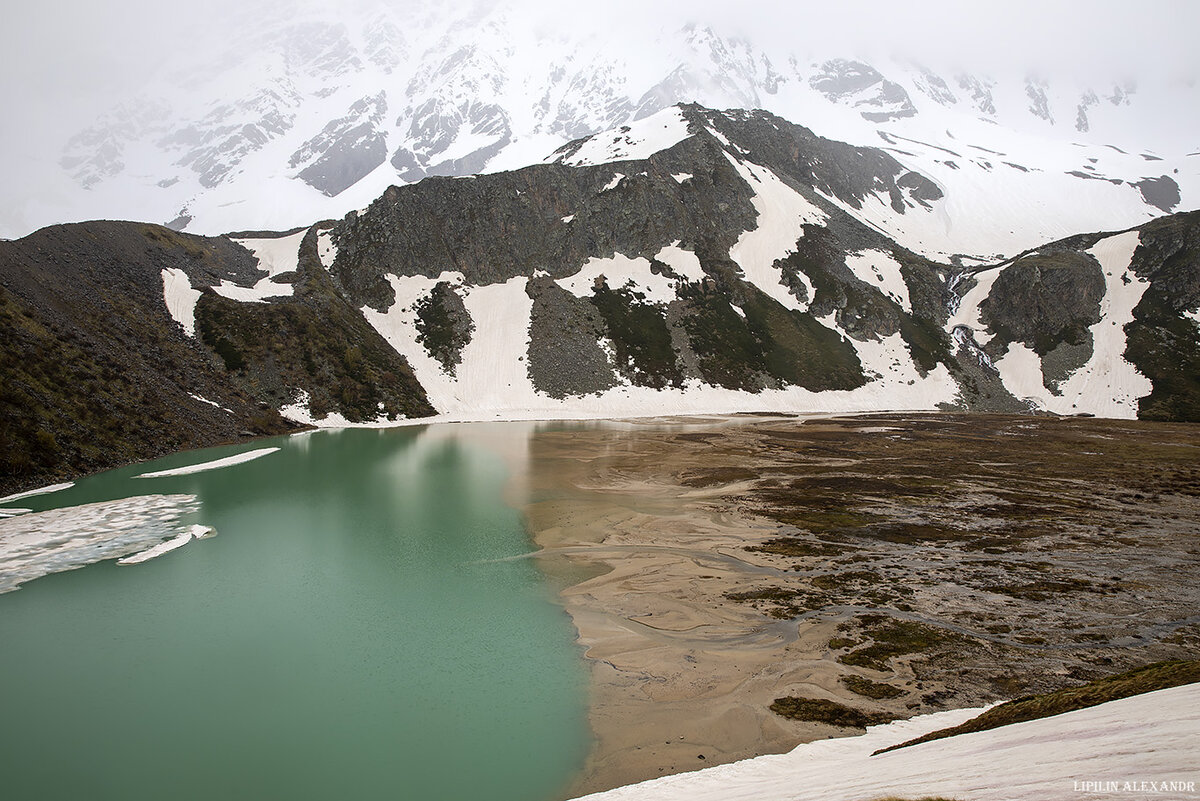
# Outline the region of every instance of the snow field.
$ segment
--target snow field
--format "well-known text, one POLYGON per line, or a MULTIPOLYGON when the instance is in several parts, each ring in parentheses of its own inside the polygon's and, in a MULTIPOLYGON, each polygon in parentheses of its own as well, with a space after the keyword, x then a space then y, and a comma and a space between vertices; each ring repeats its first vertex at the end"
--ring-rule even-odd
POLYGON ((278 275, 298 270, 298 250, 307 230, 302 230, 290 236, 274 239, 254 239, 232 240, 252 251, 259 263, 259 268, 266 271, 268 275, 260 280, 252 287, 241 287, 225 279, 219 284, 212 289, 222 296, 241 302, 263 302, 272 297, 292 296, 294 289, 292 284, 275 283, 274 278, 278 275))
MULTIPOLYGON (((800 301, 783 285, 781 270, 774 266, 775 262, 793 252, 797 241, 802 237, 804 224, 824 224, 828 218, 822 211, 796 191, 785 184, 771 171, 747 161, 741 161, 726 152, 726 157, 754 192, 752 203, 758 214, 757 225, 754 229, 744 232, 730 250, 730 258, 740 266, 748 281, 789 309, 805 311, 808 305, 800 301)), ((800 273, 800 279, 807 289, 810 302, 816 291, 807 277, 800 273)))
POLYGON ((569 166, 586 166, 618 161, 645 159, 658 152, 669 148, 690 136, 687 123, 678 107, 672 106, 647 117, 624 126, 589 137, 573 155, 559 159, 562 164, 569 166))
MULTIPOLYGON (((462 273, 446 271, 435 278, 420 276, 399 277, 392 275, 386 276, 395 293, 395 303, 383 313, 365 306, 361 310, 366 319, 410 365, 433 405, 438 411, 463 403, 456 399, 456 380, 446 373, 441 363, 432 357, 418 339, 415 310, 418 302, 429 295, 435 285, 443 281, 461 286, 464 280, 462 273)), ((325 426, 331 424, 325 421, 316 422, 306 417, 302 422, 325 426)))
POLYGON ((690 773, 679 774, 586 796, 587 801, 864 801, 886 797, 918 798, 935 796, 975 801, 1045 801, 1052 798, 1085 801, 1115 797, 1112 792, 1083 790, 1083 782, 1116 781, 1119 788, 1126 782, 1193 782, 1190 792, 1142 794, 1126 790, 1118 797, 1196 798, 1195 756, 1200 752, 1200 685, 1192 684, 1140 695, 1056 716, 933 741, 871 757, 872 752, 973 718, 981 709, 952 710, 869 728, 866 734, 802 744, 787 754, 764 756, 690 773))
POLYGON ((846 264, 858 279, 878 289, 893 300, 908 313, 912 312, 908 288, 902 276, 900 264, 888 253, 876 250, 869 250, 859 253, 847 254, 846 264))

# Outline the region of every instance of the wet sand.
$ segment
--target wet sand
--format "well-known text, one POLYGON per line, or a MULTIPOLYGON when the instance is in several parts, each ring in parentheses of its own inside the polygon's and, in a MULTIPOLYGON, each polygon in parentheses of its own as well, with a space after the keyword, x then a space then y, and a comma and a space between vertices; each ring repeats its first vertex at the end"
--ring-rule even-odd
POLYGON ((1197 582, 1200 506, 1185 466, 1181 490, 1135 506, 1104 500, 1119 490, 1102 482, 1072 490, 1071 501, 1087 514, 1031 516, 1025 508, 1036 494, 1060 501, 1075 465, 1063 458, 1030 465, 1018 458, 1030 444, 1009 438, 1034 436, 1042 448, 1078 449, 1080 441, 1098 443, 1137 462, 1123 473, 1135 492, 1142 473, 1172 457, 1187 466, 1200 442, 1196 427, 1153 428, 1159 448, 1131 457, 1124 436, 1145 441, 1147 424, 901 415, 807 421, 774 419, 678 420, 543 430, 531 437, 527 516, 543 568, 557 581, 591 665, 594 748, 571 796, 768 753, 784 752, 802 742, 861 731, 783 718, 769 710, 774 699, 789 696, 834 700, 858 709, 903 717, 1053 688, 1136 664, 1194 653, 1200 641, 1197 582), (893 698, 867 698, 846 686, 848 676, 891 686, 893 698), (944 471, 948 452, 961 458, 953 471, 944 471), (1030 497, 1003 496, 1011 483, 1030 497), (1103 535, 1121 526, 1124 544, 1103 535), (1111 581, 1118 573, 1138 575, 1138 581, 1111 581), (826 490, 844 485, 846 493, 832 498, 826 490))

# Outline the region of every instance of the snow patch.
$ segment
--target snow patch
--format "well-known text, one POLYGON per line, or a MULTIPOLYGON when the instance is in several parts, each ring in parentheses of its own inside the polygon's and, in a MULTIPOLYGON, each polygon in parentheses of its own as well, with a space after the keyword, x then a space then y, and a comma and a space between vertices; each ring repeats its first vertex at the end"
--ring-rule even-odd
POLYGON ((200 290, 193 289, 186 273, 181 268, 164 268, 161 273, 163 283, 164 301, 170 316, 181 325, 188 336, 195 337, 195 324, 194 311, 201 294, 200 290))
POLYGON ((983 710, 962 709, 930 714, 867 729, 867 734, 808 742, 785 754, 764 756, 584 796, 590 801, 783 801, 802 797, 844 801, 889 797, 918 798, 926 797, 969 798, 973 801, 1041 801, 1048 798, 1092 797, 1076 791, 1077 783, 1120 777, 1122 781, 1192 779, 1196 753, 1200 752, 1200 685, 1192 684, 1131 697, 1060 715, 934 741, 872 756, 873 751, 967 721, 983 710))
POLYGON ((623 174, 618 172, 614 174, 614 175, 610 182, 603 187, 599 192, 605 192, 615 188, 627 177, 623 174))
POLYGON ((667 304, 677 299, 674 279, 653 273, 648 259, 642 257, 632 258, 616 253, 612 258, 604 259, 595 257, 588 259, 577 273, 569 277, 555 280, 557 284, 575 296, 582 298, 591 297, 596 281, 603 276, 610 289, 630 288, 634 293, 642 293, 648 302, 662 304, 667 304))
POLYGON ((690 173, 674 173, 670 176, 678 183, 682 184, 686 181, 691 180, 694 176, 690 173))
POLYGON ((208 471, 243 463, 262 457, 281 449, 277 447, 269 447, 250 451, 232 456, 193 465, 177 468, 140 474, 136 478, 154 478, 186 475, 208 471))
POLYGON ((912 312, 908 288, 903 278, 900 265, 889 253, 878 250, 869 250, 859 253, 847 254, 846 264, 858 279, 878 289, 889 297, 908 313, 912 312))
POLYGON ((696 255, 693 251, 686 250, 680 247, 680 243, 676 241, 670 245, 666 246, 655 255, 655 259, 665 264, 686 280, 693 282, 699 282, 704 280, 706 276, 696 255))
POLYGON ((226 280, 213 287, 214 291, 227 298, 241 302, 265 302, 268 298, 293 296, 294 285, 274 282, 275 277, 282 274, 294 272, 298 269, 299 247, 308 230, 303 230, 290 236, 273 239, 249 239, 233 240, 252 252, 258 261, 259 269, 267 271, 267 276, 261 279, 252 287, 243 287, 226 280))
POLYGON ((568 215, 561 218, 561 222, 567 224, 571 222, 575 219, 575 215, 574 214, 568 215))
POLYGON ((318 235, 318 255, 321 263, 327 270, 331 268, 337 256, 337 245, 333 242, 331 230, 326 229, 321 231, 318 235))
POLYGON ((1184 316, 1192 320, 1200 328, 1200 308, 1199 308, 1195 310, 1187 311, 1183 312, 1184 316))
POLYGON ((617 161, 645 159, 688 138, 688 124, 681 110, 674 106, 614 130, 606 131, 589 137, 574 154, 559 158, 560 163, 569 166, 587 166, 617 161))
POLYGON ((333 412, 319 419, 313 417, 309 408, 310 397, 306 391, 300 389, 297 394, 297 399, 279 409, 280 415, 288 419, 298 423, 324 429, 359 428, 379 428, 397 425, 397 421, 380 414, 376 419, 363 422, 351 422, 339 413, 333 412))
POLYGON ((188 393, 189 397, 193 398, 193 399, 214 407, 231 414, 233 413, 231 410, 215 402, 194 393, 188 393))
MULTIPOLYGON (((757 227, 742 234, 730 251, 730 258, 740 266, 748 281, 789 309, 805 311, 809 304, 798 299, 782 284, 782 272, 774 263, 794 252, 797 241, 802 237, 804 224, 826 224, 827 215, 780 179, 770 170, 747 161, 741 161, 726 153, 726 157, 755 193, 752 202, 757 214, 757 227)), ((811 301, 815 293, 813 285, 803 273, 798 273, 811 301)))

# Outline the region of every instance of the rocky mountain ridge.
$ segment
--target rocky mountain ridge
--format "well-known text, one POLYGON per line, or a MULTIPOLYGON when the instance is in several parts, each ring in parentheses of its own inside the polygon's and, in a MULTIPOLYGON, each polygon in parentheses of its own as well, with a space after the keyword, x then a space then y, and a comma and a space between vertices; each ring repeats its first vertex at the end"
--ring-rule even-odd
POLYGON ((1200 215, 1170 215, 1122 233, 1075 235, 990 266, 935 262, 894 241, 884 231, 936 213, 940 188, 884 150, 835 142, 766 112, 718 111, 690 105, 666 108, 636 123, 563 146, 552 163, 474 177, 436 178, 390 188, 364 210, 285 233, 252 232, 208 239, 136 222, 56 226, 0 247, 4 395, 0 398, 5 486, 14 488, 182 448, 295 429, 296 425, 393 424, 402 420, 603 417, 701 412, 962 409, 1200 420, 1200 215))

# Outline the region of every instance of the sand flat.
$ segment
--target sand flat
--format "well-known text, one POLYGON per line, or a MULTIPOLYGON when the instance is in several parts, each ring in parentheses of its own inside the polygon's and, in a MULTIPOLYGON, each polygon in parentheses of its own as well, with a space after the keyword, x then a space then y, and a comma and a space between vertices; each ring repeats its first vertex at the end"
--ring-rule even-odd
POLYGON ((591 722, 596 744, 573 795, 789 749, 798 743, 862 731, 784 719, 768 709, 774 699, 790 695, 835 700, 855 708, 902 717, 994 701, 1185 653, 1200 642, 1196 584, 1200 481, 1177 442, 1199 439, 1194 427, 1021 417, 942 415, 878 415, 838 420, 739 419, 540 431, 531 438, 528 519, 547 571, 564 575, 562 597, 592 666, 591 722), (846 688, 845 677, 861 677, 900 690, 894 699, 869 699, 846 688), (1165 480, 1177 489, 1136 505, 1119 501, 1165 480), (752 550, 783 538, 783 553, 752 550), (1107 534, 1119 526, 1128 542, 1116 544, 1107 534), (1081 482, 1079 459, 1095 469, 1081 482), (1138 583, 1112 580, 1119 573, 1139 576, 1138 583), (1121 469, 1102 469, 1119 452, 1121 469))

